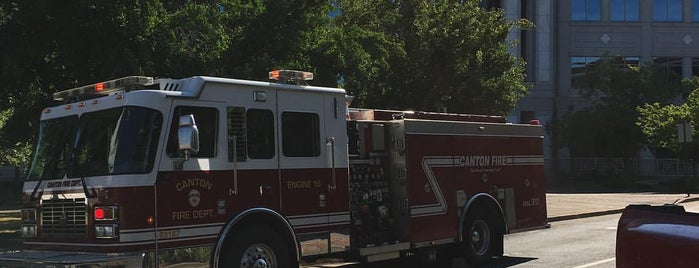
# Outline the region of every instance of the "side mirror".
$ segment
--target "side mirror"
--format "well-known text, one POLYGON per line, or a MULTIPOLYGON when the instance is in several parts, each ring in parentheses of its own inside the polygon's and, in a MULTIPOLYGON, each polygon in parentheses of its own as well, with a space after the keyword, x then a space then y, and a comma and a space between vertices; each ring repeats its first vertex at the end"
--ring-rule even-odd
POLYGON ((183 151, 185 160, 189 159, 189 154, 193 153, 197 153, 199 150, 199 134, 198 129, 195 122, 194 115, 190 114, 188 115, 184 115, 179 117, 178 134, 178 146, 180 151, 183 151))

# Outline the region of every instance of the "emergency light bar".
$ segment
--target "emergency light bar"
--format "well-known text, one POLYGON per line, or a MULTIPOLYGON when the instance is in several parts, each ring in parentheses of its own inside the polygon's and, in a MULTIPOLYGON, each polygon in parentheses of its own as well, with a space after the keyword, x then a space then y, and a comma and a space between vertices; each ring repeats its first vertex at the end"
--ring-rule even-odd
POLYGON ((292 81, 292 82, 305 81, 313 80, 313 73, 293 70, 275 70, 269 72, 269 79, 283 82, 287 82, 292 81))
POLYGON ((66 101, 77 97, 94 96, 101 96, 108 95, 115 92, 128 90, 140 87, 152 85, 154 84, 154 78, 143 76, 131 76, 79 87, 54 93, 53 96, 54 100, 61 101, 66 101))

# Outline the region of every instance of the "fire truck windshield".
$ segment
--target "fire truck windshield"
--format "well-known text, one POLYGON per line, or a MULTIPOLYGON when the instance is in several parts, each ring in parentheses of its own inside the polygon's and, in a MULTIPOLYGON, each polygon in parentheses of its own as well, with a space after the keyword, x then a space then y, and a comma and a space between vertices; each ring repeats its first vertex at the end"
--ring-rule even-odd
POLYGON ((152 170, 162 125, 162 115, 158 111, 143 107, 127 106, 87 113, 80 116, 70 116, 41 121, 38 141, 32 165, 28 175, 28 180, 40 180, 61 179, 65 177, 74 178, 81 178, 91 176, 147 173, 152 170))

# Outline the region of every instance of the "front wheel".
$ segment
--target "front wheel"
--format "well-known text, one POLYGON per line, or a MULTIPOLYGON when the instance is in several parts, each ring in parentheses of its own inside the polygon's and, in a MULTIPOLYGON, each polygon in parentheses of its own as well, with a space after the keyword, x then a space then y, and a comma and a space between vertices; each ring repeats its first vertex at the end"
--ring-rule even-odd
POLYGON ((467 261, 473 262, 479 264, 483 264, 489 261, 493 256, 497 255, 498 247, 502 245, 503 231, 498 229, 495 223, 497 218, 494 214, 482 209, 475 209, 474 211, 470 211, 465 218, 463 230, 463 244, 462 244, 464 255, 467 261))
POLYGON ((228 240, 225 245, 220 267, 260 268, 275 268, 298 267, 298 264, 292 263, 287 245, 284 241, 273 229, 262 227, 248 227, 235 232, 228 240))

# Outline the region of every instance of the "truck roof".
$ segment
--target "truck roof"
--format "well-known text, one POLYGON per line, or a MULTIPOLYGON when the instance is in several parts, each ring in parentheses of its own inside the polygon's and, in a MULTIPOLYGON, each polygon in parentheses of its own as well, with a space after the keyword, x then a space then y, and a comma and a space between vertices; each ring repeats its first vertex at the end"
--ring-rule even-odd
POLYGON ((76 101, 96 98, 121 92, 122 93, 137 90, 160 90, 166 92, 170 95, 185 97, 198 97, 206 83, 216 83, 231 84, 287 90, 294 90, 344 94, 346 90, 339 88, 335 88, 277 83, 227 78, 203 76, 196 76, 180 79, 160 78, 156 78, 144 76, 129 76, 121 78, 92 84, 71 89, 60 91, 53 94, 54 100, 66 102, 66 103, 76 101))

